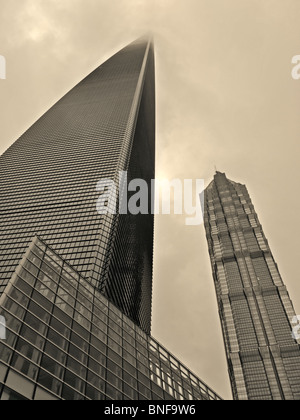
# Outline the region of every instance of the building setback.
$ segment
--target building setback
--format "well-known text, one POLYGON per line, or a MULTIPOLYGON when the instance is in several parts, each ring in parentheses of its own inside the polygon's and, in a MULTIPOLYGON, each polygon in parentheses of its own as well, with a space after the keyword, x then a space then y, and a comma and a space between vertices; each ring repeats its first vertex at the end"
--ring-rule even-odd
POLYGON ((299 343, 292 336, 292 325, 295 312, 287 290, 283 282, 246 187, 227 179, 225 174, 217 172, 212 182, 205 191, 205 226, 222 327, 233 395, 236 400, 300 400, 300 354, 299 343))

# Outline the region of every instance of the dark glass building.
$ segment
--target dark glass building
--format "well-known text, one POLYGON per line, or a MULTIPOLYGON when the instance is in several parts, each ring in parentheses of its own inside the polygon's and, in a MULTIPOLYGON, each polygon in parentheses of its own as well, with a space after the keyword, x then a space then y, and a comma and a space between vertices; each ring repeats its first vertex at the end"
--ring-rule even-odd
POLYGON ((127 171, 129 181, 133 178, 142 178, 150 184, 155 174, 155 91, 153 46, 148 39, 139 39, 118 53, 94 71, 58 102, 6 151, 0 158, 0 295, 4 290, 34 235, 39 235, 86 279, 97 288, 149 334, 151 327, 153 241, 153 214, 132 216, 128 214, 115 214, 99 215, 95 209, 100 192, 95 189, 100 180, 110 179, 119 185, 119 171, 127 171))
POLYGON ((193 374, 155 340, 135 324, 66 262, 38 238, 34 238, 16 271, 12 277, 0 299, 0 313, 7 321, 7 339, 0 341, 0 400, 24 399, 31 400, 220 400, 219 396, 193 374))
POLYGON ((155 145, 155 93, 153 48, 150 40, 140 39, 119 52, 80 83, 55 105, 14 144, 0 159, 0 311, 1 327, 6 326, 5 339, 0 339, 0 400, 220 400, 217 395, 150 336, 151 320, 153 243, 153 218, 149 196, 149 213, 133 215, 122 212, 100 215, 96 207, 100 193, 96 187, 101 180, 113 180, 119 189, 120 197, 124 196, 124 189, 119 184, 119 171, 127 171, 127 182, 140 177, 149 184, 154 177, 155 145))
POLYGON ((212 183, 207 188, 205 194, 205 225, 219 309, 219 313, 222 326, 230 376, 234 398, 238 400, 300 400, 300 352, 299 343, 293 338, 292 325, 295 312, 257 215, 245 186, 227 179, 225 174, 217 172, 212 183))

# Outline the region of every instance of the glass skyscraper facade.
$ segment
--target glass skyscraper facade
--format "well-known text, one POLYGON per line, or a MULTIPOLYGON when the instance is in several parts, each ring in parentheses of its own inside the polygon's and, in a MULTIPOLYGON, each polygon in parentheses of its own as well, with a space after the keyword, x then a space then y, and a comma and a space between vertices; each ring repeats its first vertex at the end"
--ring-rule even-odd
POLYGON ((229 180, 224 173, 217 172, 212 182, 205 191, 205 224, 214 281, 218 300, 219 312, 223 333, 230 377, 234 398, 238 400, 300 400, 300 348, 292 333, 295 312, 287 290, 284 284, 246 187, 238 183, 229 180))
POLYGON ((85 279, 38 238, 34 238, 25 255, 2 295, 0 299, 0 313, 7 321, 7 340, 0 341, 0 399, 55 400, 220 400, 219 396, 185 367, 163 347, 134 323, 85 279))
POLYGON ((0 159, 0 296, 33 237, 39 235, 90 282, 111 300, 149 334, 151 329, 152 278, 153 252, 153 217, 150 211, 148 215, 113 214, 99 215, 96 210, 96 203, 101 193, 95 189, 100 180, 109 179, 119 186, 119 171, 127 171, 128 183, 133 178, 141 178, 148 183, 155 177, 155 96, 154 55, 152 43, 147 39, 139 39, 118 53, 94 71, 59 101, 5 152, 0 159))
POLYGON ((88 76, 55 105, 22 136, 0 159, 0 319, 5 320, 6 330, 5 339, 0 339, 0 400, 220 400, 219 396, 150 336, 151 322, 153 248, 153 221, 151 196, 149 187, 149 213, 137 215, 122 213, 100 215, 96 207, 100 193, 96 187, 101 180, 113 180, 122 198, 124 188, 119 186, 119 172, 126 172, 128 182, 139 177, 150 184, 155 175, 155 100, 154 55, 152 43, 147 39, 140 39, 122 50, 88 76))

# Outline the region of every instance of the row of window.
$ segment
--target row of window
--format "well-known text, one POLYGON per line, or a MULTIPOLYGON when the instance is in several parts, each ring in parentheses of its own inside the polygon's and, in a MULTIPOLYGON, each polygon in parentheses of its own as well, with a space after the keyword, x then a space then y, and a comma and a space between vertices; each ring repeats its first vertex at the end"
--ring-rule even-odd
MULTIPOLYGON (((119 315, 120 317, 120 312, 119 315)), ((115 335, 114 338, 116 337, 115 335)), ((27 266, 27 268, 28 268, 28 267, 27 266)), ((53 274, 52 273, 52 275, 53 275, 53 274)), ((112 339, 112 341, 113 341, 113 340, 112 339)), ((117 343, 116 342, 116 344, 117 344, 117 343)))

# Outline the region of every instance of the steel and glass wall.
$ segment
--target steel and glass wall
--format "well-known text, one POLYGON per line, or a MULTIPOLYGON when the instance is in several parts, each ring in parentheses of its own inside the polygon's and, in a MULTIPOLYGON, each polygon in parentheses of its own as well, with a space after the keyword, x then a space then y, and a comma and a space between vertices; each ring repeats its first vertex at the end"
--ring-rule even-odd
POLYGON ((228 180, 225 174, 217 172, 213 181, 206 190, 205 199, 205 225, 220 316, 223 332, 230 376, 234 398, 244 400, 300 400, 300 354, 299 343, 292 336, 292 324, 295 311, 279 272, 261 225, 245 186, 228 180))
POLYGON ((5 317, 7 327, 6 340, 0 340, 0 400, 7 400, 196 400, 221 400, 218 396, 157 342, 136 325, 74 269, 38 238, 34 238, 16 271, 11 278, 0 299, 0 315, 5 317))
POLYGON ((110 179, 119 185, 119 171, 126 171, 135 176, 142 176, 147 181, 154 177, 155 139, 155 94, 153 46, 148 39, 140 39, 122 50, 94 71, 58 102, 43 116, 0 157, 0 295, 4 290, 34 235, 40 235, 88 280, 90 284, 98 288, 146 331, 150 334, 151 318, 153 240, 153 215, 149 214, 136 217, 133 224, 125 215, 99 215, 96 210, 96 204, 100 194, 95 188, 100 179, 110 179))

